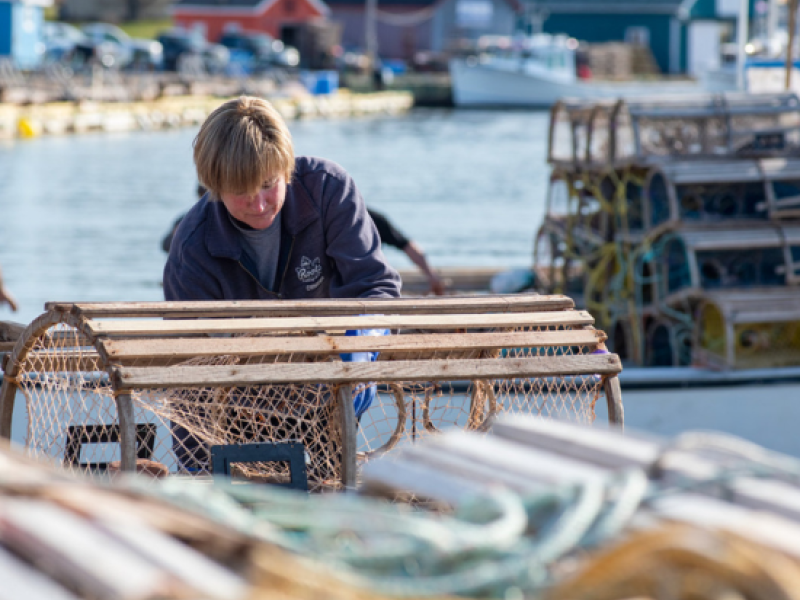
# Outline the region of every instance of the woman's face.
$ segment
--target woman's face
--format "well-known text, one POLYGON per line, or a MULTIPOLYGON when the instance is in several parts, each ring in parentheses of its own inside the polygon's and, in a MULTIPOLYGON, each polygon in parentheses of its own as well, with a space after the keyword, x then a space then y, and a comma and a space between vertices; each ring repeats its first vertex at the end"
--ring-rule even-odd
POLYGON ((286 181, 284 175, 279 175, 264 182, 259 190, 254 195, 226 193, 221 194, 221 200, 231 215, 236 219, 255 229, 260 230, 266 229, 271 226, 284 204, 286 192, 286 181))

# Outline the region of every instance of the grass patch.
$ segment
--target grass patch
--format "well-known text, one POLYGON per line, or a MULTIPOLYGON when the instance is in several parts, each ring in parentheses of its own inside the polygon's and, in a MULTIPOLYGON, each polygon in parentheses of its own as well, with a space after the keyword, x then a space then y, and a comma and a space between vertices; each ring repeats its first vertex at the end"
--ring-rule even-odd
POLYGON ((140 21, 125 23, 119 25, 127 34, 134 38, 155 39, 160 33, 173 27, 173 23, 172 19, 162 19, 158 20, 154 20, 140 21))

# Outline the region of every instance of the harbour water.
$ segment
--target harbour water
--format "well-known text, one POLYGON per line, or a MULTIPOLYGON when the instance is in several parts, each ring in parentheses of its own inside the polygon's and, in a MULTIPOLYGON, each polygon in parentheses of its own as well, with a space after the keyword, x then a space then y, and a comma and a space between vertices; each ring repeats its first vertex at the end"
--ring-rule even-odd
MULTIPOLYGON (((0 307, 0 318, 28 322, 42 311, 44 302, 52 300, 161 300, 160 278, 165 257, 159 242, 174 221, 194 200, 196 182, 191 155, 196 128, 171 131, 39 138, 0 145, 0 261, 8 284, 22 307, 16 315, 0 307)), ((423 245, 433 265, 523 267, 531 263, 533 233, 543 213, 547 176, 546 162, 547 112, 496 112, 418 109, 405 116, 326 121, 294 121, 290 123, 298 154, 318 155, 341 163, 352 175, 369 205, 388 214, 400 229, 423 245)), ((389 260, 400 269, 411 265, 404 253, 387 249, 389 260)))
MULTIPOLYGON (((161 300, 160 277, 165 258, 159 243, 176 217, 194 202, 195 177, 190 150, 196 129, 180 130, 41 138, 0 144, 0 260, 7 284, 21 305, 16 314, 0 306, 0 319, 27 323, 40 314, 46 301, 161 300)), ((435 266, 525 267, 531 264, 533 236, 543 216, 549 175, 546 161, 548 113, 544 112, 417 109, 404 116, 335 121, 297 121, 290 123, 298 153, 322 156, 339 162, 351 173, 370 207, 385 211, 405 233, 418 241, 435 266)), ((800 385, 739 386, 693 390, 629 391, 623 396, 627 426, 670 436, 687 429, 716 429, 742 436, 773 449, 800 456, 800 437, 794 433, 800 385)), ((398 269, 411 266, 403 254, 390 248, 385 253, 398 269)), ((598 402, 598 423, 606 419, 598 402)))

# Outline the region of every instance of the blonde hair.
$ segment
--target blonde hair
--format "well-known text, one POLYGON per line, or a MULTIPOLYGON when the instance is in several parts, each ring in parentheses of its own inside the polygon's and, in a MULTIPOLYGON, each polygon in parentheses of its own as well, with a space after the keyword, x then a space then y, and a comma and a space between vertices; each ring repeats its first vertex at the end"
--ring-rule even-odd
POLYGON ((282 117, 273 106, 261 98, 242 96, 236 99, 225 102, 207 117, 193 143, 195 164, 199 181, 209 189, 217 201, 223 193, 246 194, 255 193, 264 182, 279 175, 284 175, 288 185, 294 168, 294 152, 290 133, 282 117))

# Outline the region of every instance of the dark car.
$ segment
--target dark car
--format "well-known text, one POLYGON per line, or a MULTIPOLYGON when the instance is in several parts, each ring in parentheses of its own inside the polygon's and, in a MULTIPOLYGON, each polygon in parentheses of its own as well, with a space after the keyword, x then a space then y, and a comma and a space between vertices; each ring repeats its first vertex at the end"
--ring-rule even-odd
POLYGON ((198 59, 206 72, 213 74, 222 73, 228 64, 230 57, 229 49, 222 45, 210 43, 201 36, 180 30, 163 32, 157 39, 162 44, 163 52, 163 66, 165 70, 173 71, 180 70, 182 63, 191 58, 198 59))
POLYGON ((238 31, 234 32, 225 32, 219 42, 231 51, 231 59, 242 64, 244 58, 248 61, 250 69, 254 71, 267 70, 275 67, 291 69, 298 67, 300 60, 299 53, 296 48, 284 45, 282 41, 274 39, 266 33, 238 31))

